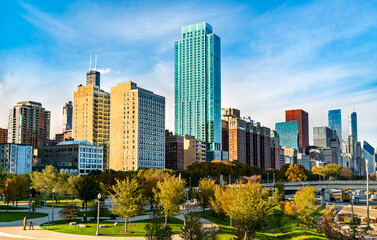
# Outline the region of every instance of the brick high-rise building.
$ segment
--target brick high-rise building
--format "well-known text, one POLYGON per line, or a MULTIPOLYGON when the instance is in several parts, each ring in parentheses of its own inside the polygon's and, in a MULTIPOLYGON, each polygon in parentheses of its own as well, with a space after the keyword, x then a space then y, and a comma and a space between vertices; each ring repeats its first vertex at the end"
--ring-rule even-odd
POLYGON ((309 120, 308 113, 301 109, 297 109, 293 110, 286 110, 285 113, 286 122, 293 121, 298 121, 300 134, 299 135, 299 146, 307 155, 309 152, 309 120))
POLYGON ((165 132, 165 168, 175 170, 183 170, 184 168, 184 137, 182 136, 177 135, 173 135, 173 133, 167 130, 165 132))
POLYGON ((100 89, 99 83, 100 73, 94 70, 90 70, 87 74, 87 86, 80 85, 74 94, 73 99, 73 117, 72 136, 75 141, 87 140, 89 142, 94 145, 103 145, 103 169, 109 169, 109 157, 110 123, 110 94, 100 89))
POLYGON ((45 144, 46 140, 50 138, 50 111, 47 111, 43 108, 41 103, 30 101, 22 101, 24 102, 19 102, 11 109, 9 113, 8 128, 8 143, 12 143, 32 145, 35 149, 45 144))
POLYGON ((6 129, 0 128, 0 144, 3 144, 9 142, 7 141, 8 139, 8 129, 6 129))
POLYGON ((136 83, 130 82, 120 83, 111 88, 110 135, 110 169, 119 170, 135 170, 143 168, 152 168, 161 169, 165 168, 165 98, 156 94, 151 91, 138 87, 136 83))

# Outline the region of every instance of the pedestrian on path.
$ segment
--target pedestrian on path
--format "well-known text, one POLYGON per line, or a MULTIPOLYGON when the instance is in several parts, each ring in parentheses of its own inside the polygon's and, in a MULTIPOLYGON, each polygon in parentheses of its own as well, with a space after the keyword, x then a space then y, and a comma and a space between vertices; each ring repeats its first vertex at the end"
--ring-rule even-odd
POLYGON ((27 216, 25 216, 23 222, 23 230, 26 230, 27 222, 27 216))
POLYGON ((34 230, 34 223, 30 221, 29 228, 30 231, 31 229, 34 230))

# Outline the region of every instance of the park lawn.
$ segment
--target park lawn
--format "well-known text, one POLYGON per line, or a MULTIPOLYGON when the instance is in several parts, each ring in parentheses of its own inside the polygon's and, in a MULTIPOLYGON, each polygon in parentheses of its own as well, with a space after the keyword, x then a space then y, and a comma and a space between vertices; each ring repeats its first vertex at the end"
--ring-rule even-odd
POLYGON ((0 222, 8 222, 12 221, 23 220, 26 215, 28 219, 39 218, 47 216, 49 214, 43 213, 37 213, 39 212, 29 214, 29 212, 1 212, 0 215, 0 222))
MULTIPOLYGON (((327 239, 324 234, 317 233, 316 229, 311 229, 305 232, 304 230, 297 226, 297 223, 295 219, 284 215, 280 207, 276 207, 274 214, 270 218, 269 225, 256 234, 256 239, 262 240, 275 239, 327 239)), ((206 215, 202 218, 204 218, 219 225, 219 240, 226 240, 232 239, 236 236, 233 232, 235 228, 229 227, 229 217, 225 217, 221 219, 211 215, 211 211, 206 211, 206 215)), ((317 218, 323 214, 325 210, 323 210, 316 215, 317 218)))
MULTIPOLYGON (((134 237, 138 237, 145 236, 146 232, 145 231, 145 225, 151 222, 150 219, 141 220, 132 222, 132 224, 128 224, 128 231, 135 232, 131 234, 123 234, 119 231, 124 231, 125 227, 124 228, 124 223, 118 223, 118 226, 114 226, 114 222, 104 221, 100 221, 100 224, 107 224, 109 228, 100 228, 100 232, 101 236, 134 237)), ((95 237, 97 224, 94 220, 88 223, 86 228, 81 228, 75 225, 71 226, 63 220, 59 221, 55 221, 56 225, 41 225, 41 227, 47 230, 59 232, 63 233, 83 235, 91 235, 95 237)), ((174 234, 177 234, 181 232, 181 228, 183 225, 183 221, 175 218, 169 218, 168 226, 172 228, 174 234)), ((82 221, 76 221, 79 223, 82 221)))
MULTIPOLYGON (((70 200, 62 200, 59 202, 54 202, 54 207, 59 207, 57 208, 64 207, 72 205, 72 201, 70 200)), ((80 208, 82 208, 82 205, 83 201, 79 200, 73 200, 73 202, 77 204, 75 205, 80 208)), ((94 201, 92 202, 87 202, 88 208, 94 206, 95 206, 96 203, 94 201)), ((48 207, 52 207, 52 200, 47 200, 47 202, 46 206, 48 207)))
POLYGON ((16 209, 16 207, 12 205, 7 205, 9 206, 5 205, 0 205, 0 210, 28 210, 28 206, 26 207, 22 207, 18 206, 16 209))

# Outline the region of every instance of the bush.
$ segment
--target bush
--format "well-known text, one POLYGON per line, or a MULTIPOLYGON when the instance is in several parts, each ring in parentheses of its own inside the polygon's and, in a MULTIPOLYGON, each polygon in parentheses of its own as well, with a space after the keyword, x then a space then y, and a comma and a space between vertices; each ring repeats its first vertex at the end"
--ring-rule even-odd
POLYGON ((79 209, 75 206, 68 206, 66 207, 65 207, 61 210, 59 212, 60 217, 64 218, 68 222, 72 221, 73 220, 77 217, 79 213, 79 209))
POLYGON ((148 240, 171 240, 173 235, 172 228, 168 226, 164 227, 164 225, 163 227, 164 221, 158 209, 155 209, 152 214, 151 219, 151 223, 146 224, 145 227, 146 234, 145 237, 148 240))

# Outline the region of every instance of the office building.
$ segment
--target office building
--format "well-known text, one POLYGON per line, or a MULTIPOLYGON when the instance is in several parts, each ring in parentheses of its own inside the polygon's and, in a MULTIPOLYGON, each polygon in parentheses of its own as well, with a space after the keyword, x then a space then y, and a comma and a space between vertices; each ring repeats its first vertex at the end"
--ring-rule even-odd
POLYGON ((206 142, 206 157, 207 161, 216 160, 221 160, 221 68, 220 39, 213 31, 212 26, 207 23, 204 22, 182 27, 182 39, 175 42, 175 135, 191 135, 198 139, 206 142))
POLYGON ((117 170, 135 170, 145 168, 152 168, 161 169, 165 168, 165 98, 156 94, 151 91, 138 87, 136 83, 130 82, 120 83, 111 88, 110 135, 110 169, 117 170))
POLYGON ((72 130, 72 120, 73 110, 72 101, 68 101, 63 107, 63 111, 62 116, 63 116, 62 121, 62 132, 63 132, 67 131, 72 130))
POLYGON ((206 160, 206 151, 205 147, 206 147, 205 141, 201 140, 197 140, 194 136, 186 135, 184 135, 184 169, 186 170, 188 166, 193 165, 191 164, 196 163, 205 162, 206 160))
POLYGON ((8 143, 6 144, 0 144, 0 168, 3 172, 17 174, 24 174, 29 173, 32 169, 33 149, 33 145, 20 144, 8 143))
POLYGON ((8 126, 8 143, 13 143, 31 145, 35 148, 45 145, 46 140, 50 138, 50 111, 47 111, 43 108, 41 103, 30 101, 22 101, 24 102, 19 102, 11 109, 9 113, 8 126))
POLYGON ((55 134, 55 139, 57 144, 64 141, 74 141, 72 134, 72 130, 69 130, 59 134, 55 134))
POLYGON ((293 121, 298 121, 300 135, 299 133, 299 140, 300 152, 305 152, 307 155, 309 152, 309 122, 308 113, 301 109, 298 109, 294 110, 286 110, 285 114, 286 120, 286 122, 293 121))
POLYGON ((78 90, 74 92, 73 101, 73 126, 72 133, 74 141, 80 141, 85 140, 96 146, 103 146, 103 169, 109 169, 109 157, 110 123, 110 94, 104 91, 99 88, 100 73, 94 70, 90 70, 87 74, 87 86, 79 85, 78 90), (93 76, 95 76, 95 81, 93 81, 93 76))
POLYGON ((363 149, 362 153, 363 157, 368 164, 368 170, 369 174, 370 174, 376 171, 376 163, 374 157, 374 149, 368 142, 364 141, 363 145, 363 149))
POLYGON ((280 145, 280 141, 279 136, 277 132, 273 130, 270 131, 271 141, 271 150, 272 148, 271 157, 271 168, 278 169, 279 169, 285 164, 284 155, 282 151, 282 149, 280 145))
POLYGON ((67 141, 59 143, 55 146, 49 146, 41 147, 38 151, 38 156, 37 163, 33 166, 33 170, 41 170, 50 165, 54 166, 58 171, 66 173, 70 175, 84 175, 96 170, 103 171, 103 146, 99 146, 93 145, 89 142, 85 140, 81 141, 67 141))
POLYGON ((314 127, 313 130, 313 140, 314 146, 316 146, 324 148, 330 148, 331 146, 331 138, 333 137, 334 133, 335 132, 331 129, 327 127, 323 126, 324 127, 314 127))
POLYGON ((310 156, 302 153, 298 153, 297 156, 297 164, 304 166, 305 169, 310 171, 312 170, 312 166, 310 158, 310 156))
POLYGON ((357 116, 356 112, 354 112, 349 115, 349 138, 348 142, 350 151, 350 153, 352 153, 354 157, 356 157, 356 153, 355 148, 356 148, 356 144, 358 141, 357 120, 357 116))
POLYGON ((8 129, 6 129, 0 128, 0 144, 3 144, 8 142, 8 129))
POLYGON ((328 128, 329 128, 335 131, 339 139, 339 141, 342 141, 342 130, 341 113, 341 109, 337 109, 333 110, 329 110, 328 113, 328 128))
POLYGON ((288 147, 284 147, 284 154, 285 164, 297 164, 298 162, 297 158, 298 156, 298 150, 295 148, 288 147))
POLYGON ((280 142, 280 146, 284 148, 285 147, 294 148, 298 151, 300 149, 299 144, 299 138, 300 134, 299 125, 298 121, 291 121, 289 122, 284 122, 276 123, 275 125, 275 129, 277 133, 279 136, 280 142))
POLYGON ((173 133, 167 130, 165 132, 165 168, 175 170, 183 170, 184 168, 184 137, 182 136, 177 135, 173 135, 173 133))

